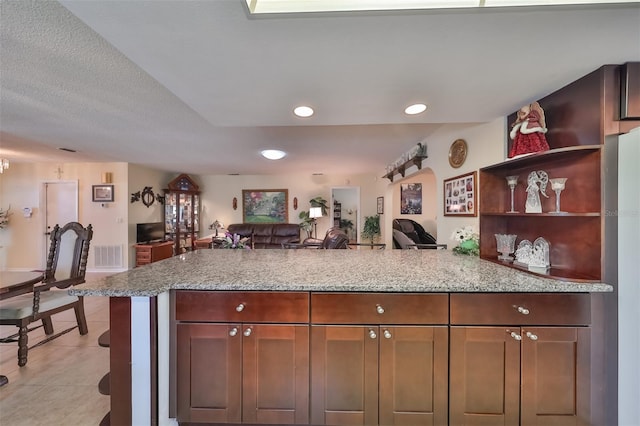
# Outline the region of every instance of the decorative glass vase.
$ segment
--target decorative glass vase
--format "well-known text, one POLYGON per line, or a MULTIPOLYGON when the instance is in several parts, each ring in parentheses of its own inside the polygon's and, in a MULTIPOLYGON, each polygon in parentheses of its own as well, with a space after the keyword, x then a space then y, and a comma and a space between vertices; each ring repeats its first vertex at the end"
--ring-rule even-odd
POLYGON ((510 210, 506 213, 516 213, 518 212, 514 210, 514 193, 515 185, 516 187, 518 180, 518 176, 516 175, 512 175, 514 176, 508 176, 506 177, 507 183, 510 189, 511 200, 510 201, 510 210))
POLYGON ((551 184, 551 189, 555 191, 556 197, 556 209, 554 213, 564 213, 560 209, 560 196, 561 192, 565 189, 565 183, 568 178, 553 178, 549 180, 551 184))
POLYGON ((515 242, 518 235, 512 234, 495 234, 496 239, 497 243, 497 251, 501 253, 498 257, 498 259, 504 261, 509 262, 513 261, 513 257, 509 255, 515 251, 515 242))

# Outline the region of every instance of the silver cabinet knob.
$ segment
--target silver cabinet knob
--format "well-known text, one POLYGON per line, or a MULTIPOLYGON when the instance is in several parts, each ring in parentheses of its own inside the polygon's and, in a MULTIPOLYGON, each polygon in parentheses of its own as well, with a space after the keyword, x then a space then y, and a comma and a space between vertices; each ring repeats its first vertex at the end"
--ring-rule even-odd
POLYGON ((377 336, 376 332, 372 329, 370 329, 369 332, 369 337, 372 339, 376 339, 377 337, 377 336))
POLYGON ((524 315, 528 315, 530 312, 527 308, 520 306, 518 306, 517 309, 518 312, 524 315))
POLYGON ((386 339, 390 339, 392 336, 392 335, 390 331, 385 329, 383 333, 383 334, 386 339))
POLYGON ((249 337, 252 333, 252 328, 250 327, 246 329, 243 333, 243 334, 245 337, 249 337))
POLYGON ((237 312, 242 312, 244 310, 245 306, 245 304, 243 303, 241 303, 235 308, 237 312))
POLYGON ((526 334, 526 336, 532 340, 538 340, 538 336, 535 334, 529 331, 527 331, 526 334))
POLYGON ((229 336, 233 337, 237 335, 238 331, 239 330, 235 327, 233 328, 229 331, 229 336))
POLYGON ((522 340, 522 336, 519 334, 515 332, 511 332, 510 334, 512 338, 513 338, 518 341, 522 340))
POLYGON ((386 311, 384 309, 381 305, 377 304, 379 305, 376 305, 376 310, 378 314, 382 314, 386 311))

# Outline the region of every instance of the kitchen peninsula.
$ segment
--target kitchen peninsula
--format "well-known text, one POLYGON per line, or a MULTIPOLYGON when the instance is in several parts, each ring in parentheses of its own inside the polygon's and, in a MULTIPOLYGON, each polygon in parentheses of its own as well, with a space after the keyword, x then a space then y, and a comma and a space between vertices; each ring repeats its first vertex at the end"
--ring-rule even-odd
POLYGON ((111 337, 111 424, 176 424, 175 419, 187 423, 353 424, 393 424, 394 418, 407 424, 454 424, 478 414, 502 424, 524 422, 541 414, 588 425, 597 399, 593 365, 592 311, 600 295, 614 290, 609 284, 560 281, 527 273, 485 260, 434 250, 198 250, 116 275, 88 282, 71 290, 76 295, 110 297, 111 337))

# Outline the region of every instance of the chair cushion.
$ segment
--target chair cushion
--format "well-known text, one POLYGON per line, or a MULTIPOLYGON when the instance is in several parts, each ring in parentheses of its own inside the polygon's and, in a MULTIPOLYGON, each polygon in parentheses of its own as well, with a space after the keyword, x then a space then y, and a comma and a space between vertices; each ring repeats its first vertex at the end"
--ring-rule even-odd
POLYGON ((417 244, 402 232, 396 229, 393 229, 393 238, 397 243, 400 247, 402 249, 416 249, 418 248, 414 245, 412 247, 408 245, 417 244))
MULTIPOLYGON (((33 314, 33 293, 26 294, 7 299, 0 302, 0 319, 21 319, 29 317, 33 314)), ((40 292, 40 304, 39 311, 40 313, 73 303, 78 301, 78 296, 69 295, 67 291, 55 290, 40 292)))

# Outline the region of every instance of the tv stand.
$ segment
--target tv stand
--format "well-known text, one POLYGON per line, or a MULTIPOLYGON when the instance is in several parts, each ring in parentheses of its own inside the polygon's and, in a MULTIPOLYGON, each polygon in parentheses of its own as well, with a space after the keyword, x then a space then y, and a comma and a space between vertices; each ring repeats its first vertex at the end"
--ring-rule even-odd
POLYGON ((172 257, 173 253, 173 241, 162 241, 162 242, 134 244, 134 247, 136 251, 136 267, 141 266, 158 261, 172 257))

